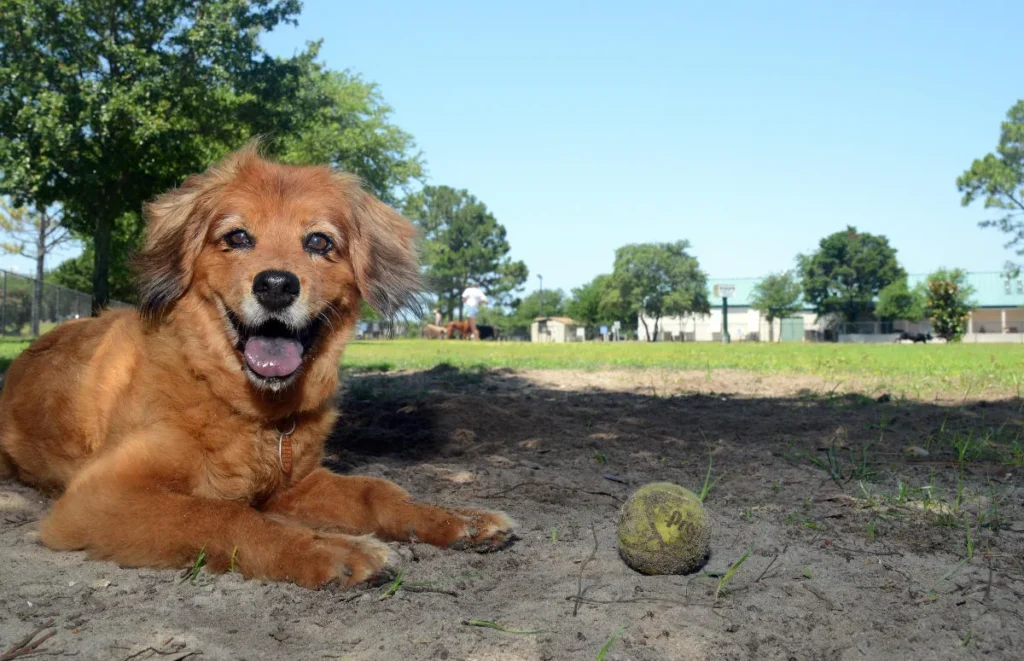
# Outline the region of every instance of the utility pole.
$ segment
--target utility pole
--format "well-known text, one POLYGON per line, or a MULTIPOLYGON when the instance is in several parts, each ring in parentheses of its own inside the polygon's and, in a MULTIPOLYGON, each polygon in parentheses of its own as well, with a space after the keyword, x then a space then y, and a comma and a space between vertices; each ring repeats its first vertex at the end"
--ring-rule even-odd
POLYGON ((732 296, 735 292, 735 285, 729 284, 717 284, 713 286, 713 296, 722 298, 722 336, 721 341, 725 344, 729 344, 731 340, 728 329, 728 297, 732 296))
POLYGON ((539 316, 542 317, 544 316, 543 311, 543 276, 540 274, 538 274, 539 284, 539 316))

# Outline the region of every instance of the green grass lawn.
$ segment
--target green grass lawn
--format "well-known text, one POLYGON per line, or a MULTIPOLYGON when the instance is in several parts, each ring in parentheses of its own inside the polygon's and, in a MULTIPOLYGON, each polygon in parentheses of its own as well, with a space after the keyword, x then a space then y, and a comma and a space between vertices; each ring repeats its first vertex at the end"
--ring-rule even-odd
MULTIPOLYGON (((424 370, 444 363, 461 368, 565 369, 638 369, 649 368, 710 371, 725 369, 744 370, 760 374, 811 374, 839 381, 849 379, 918 394, 940 391, 971 396, 993 391, 1019 395, 1024 375, 1024 344, 917 345, 790 344, 736 343, 729 345, 714 343, 607 343, 543 344, 409 340, 352 342, 348 347, 342 362, 345 367, 358 370, 424 370)), ((0 370, 4 369, 29 343, 24 340, 12 338, 0 340, 0 370)))
POLYGON ((536 369, 632 369, 652 368, 711 371, 722 369, 737 369, 763 374, 810 374, 838 380, 850 378, 930 392, 938 390, 972 394, 993 390, 1015 393, 1024 377, 1024 345, 896 345, 734 343, 726 346, 718 343, 604 343, 546 344, 407 340, 354 342, 348 346, 342 364, 353 369, 428 369, 444 362, 457 367, 536 369))
POLYGON ((29 344, 29 340, 18 338, 0 338, 0 371, 5 371, 15 357, 23 351, 29 344))

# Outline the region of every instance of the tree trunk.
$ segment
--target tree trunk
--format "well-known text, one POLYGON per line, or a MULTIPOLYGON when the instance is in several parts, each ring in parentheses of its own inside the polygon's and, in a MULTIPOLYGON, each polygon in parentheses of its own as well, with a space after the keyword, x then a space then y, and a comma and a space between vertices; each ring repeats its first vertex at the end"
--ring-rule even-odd
POLYGON ((36 242, 36 273, 33 292, 31 320, 31 334, 38 337, 40 329, 40 322, 42 314, 44 269, 46 252, 46 235, 48 227, 47 217, 44 210, 39 217, 39 227, 36 242))
POLYGON ((651 341, 657 342, 658 327, 659 325, 660 317, 655 317, 653 329, 653 340, 651 341))
MULTIPOLYGON (((774 319, 769 318, 767 319, 769 326, 769 343, 774 343, 774 319)), ((780 329, 780 337, 781 335, 781 327, 780 329)))
POLYGON ((458 303, 459 317, 459 321, 464 321, 464 307, 465 303, 462 297, 463 293, 468 286, 468 275, 461 284, 461 290, 456 294, 458 303))
POLYGON ((641 322, 644 328, 645 332, 645 336, 648 341, 651 341, 651 336, 645 319, 642 313, 639 316, 641 322))
POLYGON ((112 252, 112 238, 113 220, 104 213, 100 213, 97 218, 94 239, 94 262, 92 315, 96 316, 109 304, 109 275, 112 252))

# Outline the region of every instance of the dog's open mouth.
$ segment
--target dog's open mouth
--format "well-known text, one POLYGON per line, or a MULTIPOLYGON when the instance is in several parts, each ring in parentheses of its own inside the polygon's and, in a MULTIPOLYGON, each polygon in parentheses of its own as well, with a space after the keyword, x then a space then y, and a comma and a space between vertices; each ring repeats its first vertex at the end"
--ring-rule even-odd
POLYGON ((237 348, 243 355, 246 367, 255 375, 269 381, 280 381, 287 380, 298 372, 303 362, 303 358, 312 348, 319 334, 321 323, 319 316, 315 318, 304 328, 297 331, 278 320, 271 320, 254 327, 245 326, 233 312, 227 310, 227 316, 238 336, 237 348))

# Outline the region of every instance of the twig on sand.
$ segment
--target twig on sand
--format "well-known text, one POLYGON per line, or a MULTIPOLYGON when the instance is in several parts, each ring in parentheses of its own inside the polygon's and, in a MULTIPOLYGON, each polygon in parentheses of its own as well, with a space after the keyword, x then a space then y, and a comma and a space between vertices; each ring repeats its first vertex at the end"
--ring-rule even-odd
POLYGON ((41 653, 47 649, 38 647, 44 642, 53 636, 57 633, 56 629, 48 632, 37 639, 36 637, 48 629, 53 628, 55 621, 51 619, 22 639, 16 642, 7 650, 0 655, 0 661, 11 661, 11 660, 41 653))
POLYGON ((754 583, 757 583, 761 581, 781 555, 783 555, 788 549, 788 543, 780 553, 775 555, 771 561, 761 573, 755 580, 754 583))
POLYGON ((780 555, 776 554, 770 562, 761 573, 754 581, 756 583, 760 581, 767 573, 778 559, 780 555))
POLYGON ((596 532, 596 528, 593 522, 591 522, 591 527, 594 540, 594 546, 589 555, 582 561, 579 574, 576 598, 574 602, 573 615, 576 618, 580 603, 583 598, 583 577, 586 566, 595 556, 598 549, 598 540, 596 532))
POLYGON ((894 556, 903 557, 902 553, 896 551, 886 552, 877 552, 868 550, 856 549, 842 547, 833 543, 829 546, 834 549, 846 552, 865 554, 879 556, 894 556))
POLYGON ((37 522, 39 520, 35 518, 27 518, 20 521, 13 519, 5 519, 5 523, 9 524, 9 527, 3 532, 8 532, 15 529, 19 528, 22 526, 37 522))
POLYGON ((526 635, 534 635, 549 632, 546 630, 523 630, 511 629, 506 626, 490 620, 463 620, 462 625, 493 629, 504 633, 526 635))
POLYGON ((990 600, 989 599, 993 582, 993 576, 994 572, 991 557, 988 557, 987 563, 988 565, 988 579, 986 587, 982 601, 986 602, 990 600))
POLYGON ((402 591, 413 593, 435 593, 447 595, 454 597, 459 597, 458 593, 454 591, 440 588, 435 588, 427 586, 422 586, 410 585, 402 587, 402 591))
POLYGON ((479 497, 484 498, 495 498, 511 492, 521 487, 528 486, 544 486, 583 493, 591 495, 596 495, 608 497, 620 503, 623 502, 623 499, 611 493, 600 491, 591 491, 576 487, 572 487, 548 482, 538 481, 531 481, 517 484, 501 491, 485 494, 480 494, 479 497))
POLYGON ((844 610, 840 607, 837 607, 835 603, 818 588, 809 583, 802 583, 801 585, 808 591, 825 603, 829 610, 836 611, 844 610))
POLYGON ((577 604, 582 603, 598 605, 634 603, 666 603, 681 606, 691 606, 691 602, 668 598, 658 597, 641 597, 605 600, 578 596, 569 596, 564 599, 575 601, 577 604))
POLYGON ((154 654, 166 657, 163 661, 180 661, 192 656, 202 655, 204 653, 198 650, 186 652, 181 651, 184 644, 175 645, 169 650, 162 650, 149 646, 122 659, 122 661, 130 661, 141 658, 148 658, 154 654), (141 656, 148 653, 148 657, 141 656), (175 656, 167 657, 172 654, 175 656))

